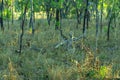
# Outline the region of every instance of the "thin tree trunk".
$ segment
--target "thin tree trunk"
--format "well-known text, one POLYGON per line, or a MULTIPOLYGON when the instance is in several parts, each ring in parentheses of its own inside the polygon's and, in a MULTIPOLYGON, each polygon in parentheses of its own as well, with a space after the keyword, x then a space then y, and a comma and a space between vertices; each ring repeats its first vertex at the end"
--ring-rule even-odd
POLYGON ((46 9, 47 19, 48 24, 50 27, 50 23, 52 14, 50 12, 50 7, 51 7, 49 3, 51 3, 51 0, 44 5, 46 5, 46 9))
POLYGON ((96 0, 96 53, 98 49, 98 37, 99 33, 98 32, 99 25, 99 21, 98 8, 98 0, 96 0))
POLYGON ((1 15, 0 19, 1 25, 1 30, 4 31, 3 20, 3 0, 2 0, 1 9, 1 15))
POLYGON ((29 27, 32 27, 32 34, 34 34, 34 29, 35 31, 34 26, 33 16, 34 18, 33 9, 33 0, 30 0, 31 4, 31 14, 30 18, 29 27))
POLYGON ((86 14, 85 16, 86 13, 86 9, 84 13, 83 25, 83 34, 85 34, 86 24, 85 25, 86 21, 86 14))
POLYGON ((86 0, 86 6, 84 14, 83 25, 83 32, 84 36, 86 33, 86 29, 88 25, 87 19, 88 15, 87 17, 88 8, 87 10, 88 4, 88 0, 86 0))
POLYGON ((110 29, 112 18, 110 15, 110 21, 109 19, 108 26, 107 35, 107 39, 109 42, 110 36, 110 29))
MULTIPOLYGON (((56 10, 56 19, 55 30, 58 30, 59 29, 60 21, 59 23, 60 12, 58 7, 56 10)), ((59 0, 56 1, 59 2, 59 0)))
POLYGON ((103 0, 102 0, 101 7, 101 13, 100 24, 100 31, 102 34, 102 25, 103 13, 103 0))
POLYGON ((80 23, 80 16, 78 8, 76 6, 76 10, 77 18, 77 23, 76 28, 78 28, 78 26, 80 23))
POLYGON ((8 8, 7 10, 7 18, 8 30, 9 28, 9 17, 8 8))
POLYGON ((98 0, 96 0, 96 36, 98 36, 98 30, 99 20, 98 9, 97 10, 98 4, 98 0))
POLYGON ((23 15, 22 20, 21 29, 22 31, 20 37, 20 46, 19 53, 21 53, 22 49, 22 40, 24 33, 24 27, 26 15, 27 8, 28 2, 30 0, 28 0, 25 6, 23 15))
POLYGON ((46 11, 48 24, 50 26, 51 17, 50 12, 51 11, 46 11))
POLYGON ((90 15, 90 14, 87 8, 87 18, 86 22, 87 26, 86 26, 88 30, 89 25, 90 15))
POLYGON ((88 30, 89 21, 88 23, 89 19, 89 14, 90 16, 88 9, 88 4, 89 0, 86 0, 86 27, 88 30))
POLYGON ((13 13, 14 10, 13 9, 14 1, 12 0, 12 25, 14 22, 14 11, 13 13))
POLYGON ((114 10, 114 26, 115 24, 114 28, 116 28, 116 14, 114 10))

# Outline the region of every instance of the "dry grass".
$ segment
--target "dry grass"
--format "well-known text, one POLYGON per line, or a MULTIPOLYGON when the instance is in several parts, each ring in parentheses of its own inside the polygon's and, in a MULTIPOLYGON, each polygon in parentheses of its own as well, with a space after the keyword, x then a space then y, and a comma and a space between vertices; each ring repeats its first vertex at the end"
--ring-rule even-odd
MULTIPOLYGON (((88 31, 87 32, 87 39, 83 40, 80 40, 74 43, 76 50, 74 54, 71 54, 65 47, 65 45, 61 46, 57 49, 54 48, 56 44, 60 42, 61 40, 60 36, 59 31, 54 30, 54 23, 53 21, 50 27, 47 25, 47 21, 43 19, 39 20, 36 20, 35 28, 36 28, 35 34, 33 37, 31 34, 31 28, 30 30, 26 24, 25 29, 25 33, 23 39, 23 50, 21 55, 20 55, 14 51, 18 49, 19 49, 19 38, 21 30, 20 29, 19 21, 15 21, 15 25, 9 24, 11 25, 9 30, 6 28, 4 33, 0 32, 0 71, 1 69, 0 75, 0 79, 9 80, 61 80, 70 80, 91 79, 96 78, 94 79, 113 78, 119 78, 120 72, 120 63, 119 59, 120 55, 120 46, 119 48, 120 42, 120 37, 118 36, 119 32, 118 28, 116 32, 117 36, 114 35, 116 34, 111 34, 111 38, 110 41, 106 41, 106 27, 103 27, 103 32, 101 36, 99 36, 98 45, 98 49, 96 53, 95 40, 95 32, 94 25, 91 21, 91 24, 88 31)), ((80 24, 78 29, 75 28, 76 21, 73 19, 70 20, 63 20, 62 25, 63 32, 65 36, 69 37, 69 31, 73 31, 75 35, 75 37, 77 37, 82 34, 82 27, 80 24)))

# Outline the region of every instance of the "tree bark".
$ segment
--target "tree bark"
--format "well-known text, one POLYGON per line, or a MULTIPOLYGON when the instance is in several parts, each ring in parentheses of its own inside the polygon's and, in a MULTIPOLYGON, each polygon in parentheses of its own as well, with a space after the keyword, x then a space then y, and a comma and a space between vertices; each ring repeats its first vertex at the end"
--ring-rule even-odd
POLYGON ((0 10, 1 8, 1 15, 0 20, 1 26, 1 30, 4 31, 3 20, 3 0, 2 0, 0 10))
POLYGON ((14 11, 13 13, 14 10, 13 9, 14 1, 12 0, 12 11, 11 9, 12 13, 12 25, 14 22, 14 11))
POLYGON ((108 26, 107 35, 107 39, 109 42, 110 36, 110 29, 112 18, 110 15, 110 21, 109 19, 108 26))
POLYGON ((88 20, 87 22, 88 14, 88 7, 87 9, 88 5, 88 0, 86 0, 86 5, 84 13, 83 26, 83 34, 87 33, 86 32, 86 29, 88 25, 88 20))
MULTIPOLYGON (((60 22, 59 21, 60 13, 59 8, 56 8, 56 19, 55 30, 58 30, 59 28, 60 22)), ((57 4, 59 1, 60 0, 57 0, 57 4)))
POLYGON ((98 0, 96 0, 96 54, 98 50, 98 39, 99 31, 98 33, 99 25, 99 20, 98 7, 98 0))
POLYGON ((33 35, 35 30, 34 27, 34 23, 33 19, 34 15, 33 14, 33 0, 30 0, 31 4, 31 13, 30 20, 29 27, 32 27, 32 33, 33 35))
POLYGON ((22 18, 21 31, 22 31, 20 37, 20 46, 19 53, 21 53, 22 49, 22 40, 24 33, 24 27, 26 15, 27 8, 28 2, 29 0, 26 2, 26 4, 24 10, 23 17, 22 18))
POLYGON ((98 35, 98 33, 99 21, 98 8, 98 0, 96 0, 96 38, 98 35))
POLYGON ((101 7, 101 13, 100 24, 100 31, 102 34, 102 25, 103 13, 103 0, 102 0, 101 7))

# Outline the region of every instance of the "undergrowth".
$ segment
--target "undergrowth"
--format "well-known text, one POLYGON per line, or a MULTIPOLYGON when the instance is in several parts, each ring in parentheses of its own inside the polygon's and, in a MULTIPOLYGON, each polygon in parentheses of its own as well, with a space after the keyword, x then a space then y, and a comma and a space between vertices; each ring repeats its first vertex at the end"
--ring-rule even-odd
MULTIPOLYGON (((59 31, 54 30, 53 22, 50 27, 48 26, 46 21, 44 20, 36 20, 35 28, 36 26, 35 36, 31 35, 31 28, 30 30, 26 24, 25 29, 25 33, 23 39, 23 45, 22 52, 23 53, 19 54, 15 51, 19 49, 19 40, 20 32, 19 24, 15 24, 10 26, 9 30, 6 28, 4 33, 0 32, 0 79, 3 80, 91 80, 97 80, 108 79, 119 78, 120 72, 120 58, 119 60, 120 54, 120 46, 119 48, 120 42, 119 43, 120 38, 119 35, 116 39, 112 38, 113 37, 114 37, 114 34, 110 35, 113 36, 111 37, 110 41, 106 41, 106 32, 102 32, 102 36, 99 37, 98 42, 98 48, 96 52, 95 41, 95 29, 93 28, 89 28, 88 32, 87 37, 84 41, 80 40, 74 43, 75 47, 76 48, 75 53, 71 53, 66 49, 65 45, 58 47, 60 48, 54 49, 55 45, 61 41, 60 35, 59 31)), ((65 36, 69 36, 69 32, 72 31, 74 32, 75 36, 76 37, 80 35, 82 35, 81 30, 82 28, 80 24, 79 30, 75 28, 74 29, 75 21, 73 20, 69 20, 73 22, 74 23, 70 23, 67 21, 65 21, 61 24, 63 25, 62 29, 65 36)), ((119 31, 117 31, 117 34, 119 34, 119 31)), ((18 21, 15 22, 19 23, 18 21)))

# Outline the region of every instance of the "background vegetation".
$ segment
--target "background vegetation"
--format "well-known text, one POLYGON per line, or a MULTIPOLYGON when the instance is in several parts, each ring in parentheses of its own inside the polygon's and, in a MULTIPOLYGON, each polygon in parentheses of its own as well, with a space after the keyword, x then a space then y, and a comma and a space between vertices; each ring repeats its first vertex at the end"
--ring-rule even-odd
POLYGON ((1 0, 0 7, 0 21, 1 25, 0 38, 0 79, 3 80, 79 80, 84 79, 82 80, 91 79, 99 80, 106 79, 120 79, 120 58, 119 60, 120 54, 120 26, 119 28, 120 22, 120 4, 119 0, 1 0))

